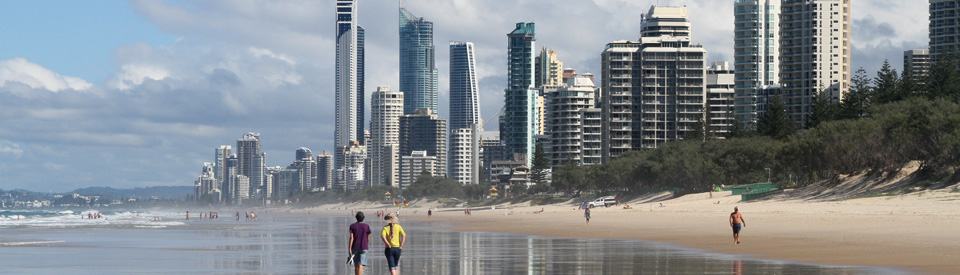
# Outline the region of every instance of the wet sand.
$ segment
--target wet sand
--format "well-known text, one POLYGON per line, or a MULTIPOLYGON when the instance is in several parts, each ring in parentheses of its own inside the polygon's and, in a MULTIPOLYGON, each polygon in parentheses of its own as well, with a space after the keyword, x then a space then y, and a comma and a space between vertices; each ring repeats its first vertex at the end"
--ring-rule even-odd
MULTIPOLYGON (((895 267, 906 271, 937 274, 960 273, 960 193, 945 191, 929 191, 910 195, 823 202, 788 200, 742 203, 739 196, 731 196, 729 192, 715 192, 712 200, 707 193, 689 195, 661 202, 649 203, 631 203, 632 209, 617 207, 593 209, 591 222, 586 225, 582 210, 576 210, 575 204, 561 204, 545 206, 502 205, 496 210, 474 208, 473 216, 464 216, 462 209, 435 209, 432 219, 427 219, 426 209, 437 205, 426 203, 417 203, 402 211, 401 217, 421 221, 457 224, 448 228, 453 230, 516 233, 560 238, 635 239, 669 243, 726 254, 746 255, 760 259, 782 260, 817 264, 895 267), (739 245, 734 245, 728 218, 734 206, 739 206, 746 222, 739 245)), ((339 207, 359 209, 369 206, 357 204, 339 207)))

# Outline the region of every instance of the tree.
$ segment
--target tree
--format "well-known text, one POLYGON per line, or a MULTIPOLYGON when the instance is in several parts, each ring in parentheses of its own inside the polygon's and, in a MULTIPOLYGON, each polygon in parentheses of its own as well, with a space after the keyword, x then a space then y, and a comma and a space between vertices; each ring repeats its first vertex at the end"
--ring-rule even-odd
POLYGON ((870 81, 866 76, 866 72, 862 67, 856 71, 851 79, 851 84, 850 91, 841 99, 841 118, 846 119, 857 119, 866 116, 869 108, 872 89, 870 81))
POLYGON ((960 97, 960 69, 957 68, 960 66, 960 59, 955 51, 939 55, 938 59, 935 64, 931 67, 930 71, 926 80, 926 91, 929 98, 933 99, 940 98, 950 98, 956 100, 960 97))
POLYGON ((535 150, 532 162, 532 166, 530 170, 531 174, 531 181, 538 185, 546 184, 546 170, 549 169, 549 160, 547 159, 542 146, 538 144, 535 149, 535 150))
POLYGON ((782 140, 788 137, 794 133, 796 129, 795 123, 787 117, 785 110, 785 106, 782 100, 779 96, 776 96, 767 104, 766 111, 758 120, 757 130, 760 135, 771 137, 775 139, 782 140))
POLYGON ((901 80, 896 70, 891 68, 887 60, 885 60, 882 67, 873 81, 874 87, 872 94, 871 104, 882 104, 902 100, 909 96, 909 91, 902 91, 901 80))
POLYGON ((698 119, 693 125, 691 131, 688 131, 684 137, 684 140, 697 140, 704 141, 715 138, 715 134, 710 124, 711 117, 710 113, 709 106, 704 108, 702 115, 698 119))
POLYGON ((756 131, 752 129, 749 129, 747 125, 746 125, 738 119, 734 119, 731 125, 730 131, 727 138, 741 138, 753 136, 756 134, 756 131))
POLYGON ((823 123, 839 119, 840 115, 840 104, 833 101, 830 95, 823 90, 814 97, 813 104, 811 108, 812 114, 807 121, 807 128, 814 128, 823 123))

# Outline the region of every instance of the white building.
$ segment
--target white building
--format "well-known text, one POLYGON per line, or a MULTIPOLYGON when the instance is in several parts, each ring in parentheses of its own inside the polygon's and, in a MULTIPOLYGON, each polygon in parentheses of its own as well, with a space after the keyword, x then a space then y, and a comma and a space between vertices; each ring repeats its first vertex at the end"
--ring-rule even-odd
POLYGON ((717 138, 727 138, 732 128, 734 120, 735 92, 735 74, 727 62, 714 62, 707 71, 707 109, 709 113, 709 129, 717 138))
POLYGON ((691 42, 691 24, 687 18, 686 7, 662 7, 654 6, 642 17, 640 41, 621 40, 608 43, 602 55, 602 90, 601 105, 603 116, 603 159, 607 162, 629 151, 644 148, 655 148, 666 142, 683 139, 702 115, 705 102, 705 84, 706 50, 691 42))
POLYGON ((581 138, 580 142, 581 146, 580 150, 581 154, 580 165, 597 165, 602 163, 602 112, 600 108, 584 108, 580 110, 581 130, 580 134, 581 138))
POLYGON ((389 86, 378 86, 377 91, 372 94, 370 130, 371 134, 370 144, 368 146, 370 169, 370 176, 367 182, 369 186, 377 186, 381 185, 398 186, 398 168, 399 160, 398 156, 399 144, 399 118, 403 115, 404 93, 397 91, 390 91, 389 86))
POLYGON ((435 156, 429 156, 426 151, 414 151, 409 155, 401 157, 400 187, 401 188, 405 188, 416 182, 419 176, 423 173, 427 173, 433 176, 437 175, 435 170, 437 159, 435 156))
POLYGON ((759 117, 757 113, 763 107, 758 99, 757 89, 761 86, 779 84, 779 43, 781 0, 736 0, 734 4, 735 25, 734 34, 734 43, 735 99, 735 115, 746 127, 753 128, 759 117))
POLYGON ((850 0, 783 0, 781 13, 780 48, 780 80, 782 88, 782 97, 788 117, 801 125, 805 125, 808 118, 812 113, 812 108, 815 97, 823 91, 838 103, 849 89, 851 64, 850 31, 851 25, 850 0))
POLYGON ((925 84, 926 78, 933 63, 929 50, 925 49, 915 49, 913 50, 908 50, 904 52, 904 58, 903 69, 904 77, 912 79, 915 84, 925 84))
POLYGON ((598 90, 590 78, 583 76, 573 76, 561 87, 549 86, 544 87, 546 118, 546 127, 545 132, 548 138, 543 148, 551 167, 558 167, 570 162, 581 164, 582 158, 582 127, 584 122, 580 110, 595 107, 595 94, 598 90))
POLYGON ((343 190, 354 190, 362 187, 364 183, 364 171, 366 156, 366 147, 359 144, 359 142, 354 142, 354 144, 344 149, 342 153, 344 166, 336 170, 337 176, 337 184, 336 188, 343 190))

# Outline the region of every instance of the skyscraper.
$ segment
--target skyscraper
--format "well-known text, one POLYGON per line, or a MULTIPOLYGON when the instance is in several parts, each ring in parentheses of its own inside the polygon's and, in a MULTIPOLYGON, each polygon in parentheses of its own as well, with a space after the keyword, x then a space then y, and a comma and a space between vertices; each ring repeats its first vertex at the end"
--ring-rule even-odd
POLYGON ((397 91, 390 91, 389 86, 379 86, 372 96, 370 129, 371 139, 368 149, 370 164, 370 177, 367 182, 369 186, 377 186, 381 185, 398 186, 398 172, 399 160, 398 156, 399 142, 399 119, 403 115, 404 93, 397 91))
MULTIPOLYGON (((237 174, 245 176, 248 181, 247 194, 239 194, 234 196, 234 198, 248 198, 251 194, 255 193, 255 188, 261 186, 263 173, 263 156, 260 150, 260 146, 259 133, 249 132, 240 139, 237 140, 237 174)), ((237 188, 238 192, 243 191, 237 188)))
POLYGON ((835 101, 841 101, 845 93, 849 90, 851 55, 850 41, 851 33, 850 0, 783 0, 780 19, 780 81, 782 86, 781 95, 788 117, 801 125, 805 125, 808 118, 812 113, 812 107, 815 96, 821 93, 826 93, 835 101))
POLYGON ((936 61, 939 54, 954 51, 960 51, 960 32, 957 32, 957 27, 960 26, 960 11, 957 10, 960 8, 960 1, 956 0, 929 0, 929 50, 932 60, 936 61))
POLYGON ((734 31, 735 97, 736 118, 742 122, 746 127, 754 128, 758 118, 758 111, 763 108, 762 103, 758 98, 758 90, 761 86, 779 84, 779 58, 780 6, 781 0, 739 0, 734 2, 735 27, 734 31))
POLYGON ((363 105, 364 101, 363 88, 363 39, 364 33, 363 28, 357 25, 356 0, 336 0, 337 9, 336 44, 336 84, 335 131, 336 167, 341 170, 344 162, 342 153, 347 151, 349 147, 358 142, 362 145, 363 141, 363 105))
POLYGON ((400 129, 400 145, 399 149, 401 158, 405 156, 409 156, 413 151, 425 151, 430 156, 436 157, 436 167, 434 176, 444 177, 447 176, 446 169, 447 154, 446 121, 440 118, 429 109, 417 109, 413 114, 401 116, 399 121, 400 129))
POLYGON ((534 85, 534 61, 535 27, 534 23, 525 23, 521 22, 516 24, 515 30, 508 34, 508 86, 505 92, 504 112, 500 119, 500 130, 501 140, 511 152, 526 155, 526 165, 530 167, 535 145, 534 138, 538 130, 538 113, 537 104, 539 92, 534 85))
POLYGON ((435 49, 433 41, 433 23, 421 17, 417 17, 401 7, 399 11, 399 27, 400 89, 404 94, 404 114, 413 114, 417 109, 428 108, 434 113, 438 113, 438 73, 435 63, 435 49))
POLYGON ((476 78, 476 68, 473 42, 450 42, 450 81, 449 85, 450 97, 449 101, 450 111, 450 155, 448 171, 451 177, 461 183, 479 183, 479 143, 477 139, 480 130, 481 120, 478 103, 478 86, 476 78))
POLYGON ((682 139, 702 116, 705 100, 705 62, 706 52, 701 46, 691 43, 691 25, 687 17, 686 7, 666 7, 654 6, 642 17, 640 41, 615 41, 608 44, 601 57, 602 65, 602 90, 601 105, 603 116, 602 134, 603 159, 607 162, 629 151, 644 148, 656 148, 665 142, 682 139))

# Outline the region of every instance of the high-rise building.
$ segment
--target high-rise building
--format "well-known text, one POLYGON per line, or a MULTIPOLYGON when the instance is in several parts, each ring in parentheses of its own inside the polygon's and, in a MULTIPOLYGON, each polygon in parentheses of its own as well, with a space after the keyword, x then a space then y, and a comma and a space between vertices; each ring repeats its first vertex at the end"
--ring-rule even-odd
POLYGON ((758 100, 758 90, 761 86, 779 84, 779 61, 780 4, 782 0, 736 0, 734 4, 735 27, 734 32, 735 99, 735 117, 743 123, 745 127, 754 128, 759 117, 757 113, 763 107, 758 100))
POLYGON ((227 145, 221 145, 220 147, 215 149, 214 176, 215 180, 217 184, 216 188, 220 189, 222 185, 227 179, 227 160, 231 154, 231 146, 227 145))
POLYGON ((336 0, 337 9, 336 38, 336 83, 335 130, 336 168, 344 168, 343 153, 356 142, 363 146, 363 116, 364 110, 363 105, 364 101, 363 88, 363 39, 364 33, 363 28, 357 25, 357 0, 336 0))
POLYGON ((478 139, 481 120, 478 103, 478 86, 476 76, 476 68, 473 42, 450 42, 450 105, 450 156, 448 162, 448 172, 452 178, 463 184, 479 184, 479 179, 480 151, 478 139))
POLYGON ((420 175, 424 173, 435 176, 439 175, 436 170, 438 157, 429 155, 426 151, 413 151, 408 155, 401 156, 400 188, 406 188, 417 181, 420 175))
POLYGON ((291 191, 295 193, 303 193, 310 192, 314 186, 311 186, 311 179, 315 178, 314 171, 316 171, 316 161, 312 158, 306 158, 295 160, 292 164, 287 167, 290 169, 298 169, 301 179, 301 180, 291 191))
POLYGON ((489 177, 491 173, 491 164, 495 161, 509 160, 511 155, 507 152, 509 151, 506 146, 502 145, 499 139, 499 134, 487 134, 481 133, 480 141, 482 169, 481 170, 481 181, 492 182, 496 180, 489 177))
POLYGON ((195 182, 195 192, 194 197, 197 202, 218 202, 219 198, 210 196, 218 192, 215 175, 215 165, 212 163, 204 163, 201 174, 195 182))
POLYGON ((428 108, 435 113, 439 112, 438 103, 438 71, 435 65, 435 47, 433 41, 433 23, 410 13, 404 7, 399 8, 399 65, 400 89, 404 94, 404 114, 413 114, 417 109, 428 108))
MULTIPOLYGON (((446 120, 440 118, 429 109, 418 109, 412 114, 401 116, 399 121, 400 129, 400 139, 399 154, 401 157, 408 156, 414 151, 424 151, 430 156, 436 157, 436 167, 433 171, 435 176, 446 177, 447 144, 446 133, 446 120)), ((403 166, 401 162, 401 170, 403 166)))
POLYGON ((535 67, 536 65, 535 73, 536 77, 535 82, 535 87, 550 86, 561 86, 564 82, 562 78, 564 70, 563 63, 557 59, 557 51, 543 47, 540 53, 535 60, 535 67))
POLYGON ((481 119, 478 104, 478 94, 479 92, 476 73, 476 64, 474 52, 474 44, 470 42, 463 42, 455 41, 450 43, 449 95, 450 120, 449 123, 451 129, 468 128, 475 124, 479 124, 481 119))
POLYGON ((954 51, 960 51, 960 34, 957 30, 960 25, 960 1, 956 0, 929 0, 929 52, 933 61, 936 61, 939 54, 954 51))
POLYGON ((706 86, 707 92, 707 96, 705 117, 707 128, 712 134, 718 138, 726 138, 728 137, 734 122, 735 90, 735 72, 729 66, 728 62, 714 62, 707 71, 707 81, 706 86))
POLYGON ((582 130, 583 122, 581 114, 582 109, 595 107, 594 96, 597 89, 593 82, 588 78, 583 76, 576 76, 571 78, 561 87, 544 86, 544 91, 546 102, 546 108, 545 130, 548 142, 544 146, 544 152, 549 162, 550 167, 555 168, 571 162, 579 164, 582 159, 582 130))
POLYGON ((335 176, 334 163, 334 158, 329 151, 323 151, 321 154, 317 155, 317 170, 315 174, 317 175, 317 184, 313 187, 317 188, 328 189, 332 188, 335 176))
POLYGON ((309 148, 303 147, 301 147, 295 150, 295 160, 298 160, 308 158, 313 158, 312 152, 309 148))
POLYGON ((602 163, 602 112, 600 108, 590 107, 592 108, 584 108, 580 110, 581 130, 581 147, 580 149, 581 153, 580 166, 597 165, 602 163))
POLYGON ((250 188, 251 184, 250 182, 250 178, 244 175, 235 175, 236 192, 234 193, 233 202, 236 204, 242 204, 243 201, 250 198, 250 188))
POLYGON ((527 158, 526 165, 530 167, 535 146, 534 137, 538 132, 538 102, 539 90, 535 87, 534 77, 535 73, 534 66, 535 23, 525 23, 521 22, 516 24, 515 30, 508 34, 508 86, 505 92, 504 114, 500 117, 500 140, 513 153, 524 154, 527 158))
POLYGON ((233 202, 236 195, 236 177, 238 174, 238 164, 239 162, 236 154, 231 154, 227 159, 226 165, 227 167, 226 179, 221 183, 222 199, 223 202, 233 202))
POLYGON ((364 187, 365 163, 367 154, 366 147, 358 143, 360 142, 354 142, 354 144, 349 147, 344 148, 340 154, 343 156, 343 167, 336 170, 337 176, 337 185, 334 187, 342 190, 355 190, 364 187))
POLYGON ((788 117, 801 125, 805 125, 808 118, 812 113, 813 101, 818 94, 827 93, 832 100, 839 102, 849 89, 851 57, 850 39, 851 35, 851 10, 850 0, 782 0, 780 32, 780 71, 781 95, 788 117))
POLYGON ((259 188, 262 184, 262 180, 264 165, 264 156, 260 150, 260 146, 259 133, 249 132, 240 139, 237 140, 237 159, 238 163, 237 173, 246 177, 249 182, 246 191, 249 193, 234 197, 248 198, 257 192, 256 188, 259 188))
POLYGON ((368 153, 370 161, 370 177, 367 182, 369 186, 377 186, 381 185, 398 186, 398 172, 399 160, 397 151, 400 137, 399 120, 403 113, 405 93, 397 91, 390 91, 389 86, 378 86, 377 91, 372 94, 370 131, 371 139, 368 149, 368 153))
POLYGON ((915 83, 921 85, 925 83, 925 80, 929 73, 930 68, 934 62, 931 58, 930 51, 925 49, 916 49, 914 50, 909 50, 904 52, 903 72, 905 78, 910 78, 915 83))
POLYGON ((681 139, 689 132, 701 117, 705 101, 705 83, 706 51, 699 45, 691 43, 691 25, 687 17, 686 7, 666 7, 654 6, 642 17, 640 41, 621 40, 608 43, 602 55, 602 90, 601 105, 603 117, 603 161, 607 162, 629 151, 644 148, 655 148, 666 142, 681 139))

